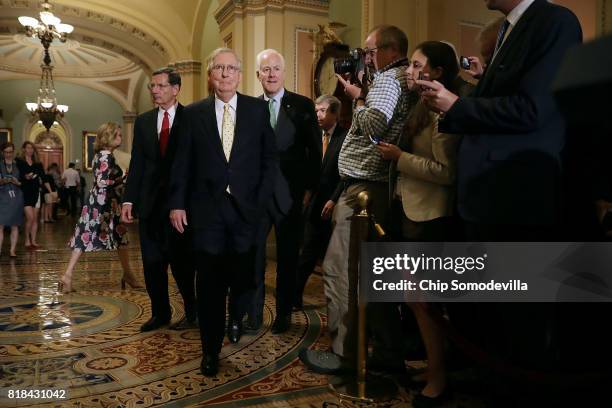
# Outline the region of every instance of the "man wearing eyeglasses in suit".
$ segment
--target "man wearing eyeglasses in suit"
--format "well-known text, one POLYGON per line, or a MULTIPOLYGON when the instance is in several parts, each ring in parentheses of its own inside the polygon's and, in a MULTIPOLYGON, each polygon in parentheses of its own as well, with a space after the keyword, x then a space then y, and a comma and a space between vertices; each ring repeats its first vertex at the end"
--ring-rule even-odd
POLYGON ((169 264, 184 302, 184 317, 170 328, 178 330, 196 327, 196 306, 194 282, 195 272, 188 249, 190 245, 188 234, 179 235, 168 224, 168 190, 170 170, 176 154, 176 149, 183 108, 177 99, 181 84, 181 76, 172 68, 164 68, 154 72, 149 87, 153 101, 158 107, 138 116, 134 128, 134 140, 125 192, 122 207, 122 220, 126 223, 132 223, 134 215, 139 217, 139 232, 145 281, 151 304, 151 318, 141 326, 141 331, 145 332, 157 329, 169 323, 171 319, 171 309, 169 300, 167 271, 169 264))
MULTIPOLYGON (((188 224, 193 232, 193 245, 197 274, 198 313, 203 353, 201 369, 204 376, 215 376, 219 368, 219 354, 223 343, 226 315, 226 297, 229 289, 231 298, 238 297, 253 283, 254 255, 257 222, 263 215, 272 191, 277 160, 274 135, 270 125, 267 105, 262 100, 236 93, 241 77, 241 62, 234 50, 219 47, 208 58, 209 83, 214 92, 211 96, 186 108, 171 178, 171 224, 181 234, 188 224)), ((236 303, 230 301, 230 319, 237 319, 236 303)))

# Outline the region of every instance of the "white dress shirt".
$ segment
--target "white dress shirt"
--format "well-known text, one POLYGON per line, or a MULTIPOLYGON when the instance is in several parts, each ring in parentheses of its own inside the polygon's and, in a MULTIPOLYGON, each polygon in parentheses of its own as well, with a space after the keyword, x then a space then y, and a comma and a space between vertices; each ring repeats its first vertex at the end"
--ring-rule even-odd
MULTIPOLYGON (((162 128, 162 124, 165 110, 163 108, 159 107, 158 111, 157 120, 157 129, 158 139, 162 128)), ((167 110, 169 117, 169 127, 171 130, 176 113, 178 102, 176 104, 172 106, 167 110)))
POLYGON ((282 88, 281 89, 275 96, 271 97, 268 97, 264 92, 264 99, 267 103, 270 99, 274 99, 275 101, 274 106, 276 118, 275 124, 276 123, 278 122, 278 117, 280 110, 281 102, 283 95, 284 97, 285 90, 286 89, 282 88))
POLYGON ((534 1, 535 0, 522 0, 506 17, 506 19, 509 23, 508 29, 506 31, 502 40, 501 44, 495 53, 491 60, 492 63, 499 51, 503 46, 505 42, 509 35, 520 19, 525 12, 534 1))
MULTIPOLYGON (((219 133, 219 137, 222 138, 222 128, 225 102, 221 101, 215 94, 215 109, 217 124, 218 131, 219 133)), ((237 96, 237 94, 233 94, 235 95, 230 99, 229 103, 230 107, 229 111, 233 121, 236 123, 237 96)))

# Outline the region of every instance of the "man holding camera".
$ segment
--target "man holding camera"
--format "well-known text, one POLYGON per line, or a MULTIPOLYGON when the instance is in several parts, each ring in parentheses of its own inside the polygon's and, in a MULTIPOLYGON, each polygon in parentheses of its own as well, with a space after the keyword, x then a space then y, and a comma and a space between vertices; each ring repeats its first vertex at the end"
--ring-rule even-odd
MULTIPOLYGON (((376 72, 367 92, 367 75, 363 77, 364 86, 353 85, 338 76, 347 94, 355 103, 352 124, 340 151, 338 165, 344 188, 333 213, 334 227, 323 265, 324 275, 324 287, 328 308, 328 328, 332 344, 331 353, 309 350, 302 352, 301 357, 304 363, 315 372, 328 373, 336 372, 346 363, 352 364, 356 350, 356 318, 348 311, 349 299, 348 258, 350 234, 350 216, 354 213, 349 203, 359 192, 368 190, 372 211, 377 221, 384 225, 388 209, 388 180, 389 162, 384 160, 375 145, 380 141, 393 144, 397 143, 412 104, 407 86, 406 76, 408 41, 405 33, 395 26, 383 25, 372 29, 365 41, 365 63, 376 72)), ((393 324, 388 324, 399 317, 393 304, 369 304, 369 324, 380 343, 374 345, 375 355, 383 365, 388 366, 404 362, 398 355, 400 335, 393 333, 393 324)))

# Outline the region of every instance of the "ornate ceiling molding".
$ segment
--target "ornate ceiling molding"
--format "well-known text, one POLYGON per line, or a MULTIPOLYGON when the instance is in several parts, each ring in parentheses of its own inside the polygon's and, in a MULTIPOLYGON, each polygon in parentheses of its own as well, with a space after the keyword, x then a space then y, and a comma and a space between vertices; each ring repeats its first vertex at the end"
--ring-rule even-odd
MULTIPOLYGON (((82 8, 70 5, 54 4, 54 13, 59 16, 62 20, 75 26, 75 31, 71 34, 70 38, 81 43, 96 46, 120 54, 146 70, 165 64, 169 58, 169 53, 162 44, 160 39, 155 38, 141 29, 117 18, 82 8)), ((24 32, 16 19, 20 15, 31 13, 39 10, 39 2, 35 0, 0 0, 0 34, 15 34, 24 32)))
POLYGON ((202 64, 200 61, 190 60, 183 61, 178 61, 173 63, 169 63, 168 66, 174 68, 181 74, 197 74, 201 73, 202 64))
POLYGON ((225 27, 231 22, 232 18, 250 15, 262 14, 268 11, 272 11, 283 12, 288 11, 307 12, 311 14, 319 14, 327 17, 329 9, 329 0, 225 0, 219 7, 215 13, 215 18, 221 29, 225 27))

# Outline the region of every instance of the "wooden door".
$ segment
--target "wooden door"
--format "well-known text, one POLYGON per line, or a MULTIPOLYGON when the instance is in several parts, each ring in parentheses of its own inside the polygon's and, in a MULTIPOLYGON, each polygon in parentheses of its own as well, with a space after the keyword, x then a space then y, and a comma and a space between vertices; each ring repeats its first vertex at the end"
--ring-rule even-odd
POLYGON ((51 163, 57 163, 61 173, 64 168, 63 159, 63 147, 48 147, 40 145, 37 145, 37 150, 42 164, 45 171, 51 163))

